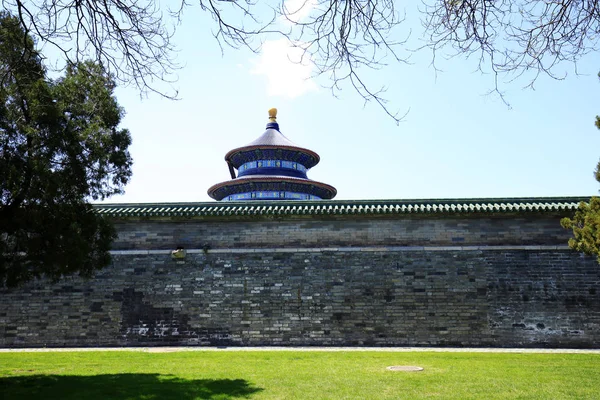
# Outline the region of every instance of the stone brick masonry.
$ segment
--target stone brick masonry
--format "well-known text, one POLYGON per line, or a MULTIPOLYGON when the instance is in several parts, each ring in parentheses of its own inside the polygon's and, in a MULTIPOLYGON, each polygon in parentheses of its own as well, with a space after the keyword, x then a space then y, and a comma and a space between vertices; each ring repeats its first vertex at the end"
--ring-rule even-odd
POLYGON ((593 257, 584 257, 565 248, 569 233, 559 228, 557 215, 509 216, 496 217, 484 216, 446 218, 421 216, 414 217, 262 218, 254 220, 232 218, 184 220, 118 220, 120 238, 115 244, 112 265, 87 282, 71 276, 56 284, 38 281, 19 289, 0 291, 0 347, 15 347, 201 345, 310 345, 559 347, 578 348, 600 347, 600 267, 593 257), (183 245, 188 251, 184 261, 171 260, 170 250, 183 245))
POLYGON ((437 216, 423 215, 383 216, 379 215, 361 216, 308 216, 282 217, 272 216, 257 218, 230 217, 226 219, 204 218, 186 220, 160 219, 130 219, 117 222, 119 238, 114 245, 115 250, 146 249, 172 249, 175 244, 190 248, 268 248, 277 247, 288 248, 352 246, 356 247, 377 246, 420 246, 427 245, 444 246, 467 245, 565 245, 570 235, 559 224, 560 214, 534 214, 529 216, 500 214, 485 216, 437 216))

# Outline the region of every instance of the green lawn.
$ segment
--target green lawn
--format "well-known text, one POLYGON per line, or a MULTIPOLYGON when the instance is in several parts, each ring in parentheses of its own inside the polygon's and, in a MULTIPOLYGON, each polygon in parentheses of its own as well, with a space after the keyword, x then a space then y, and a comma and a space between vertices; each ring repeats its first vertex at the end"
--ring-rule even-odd
POLYGON ((600 399, 600 354, 555 354, 392 352, 306 352, 288 351, 230 352, 194 351, 170 353, 120 352, 0 353, 0 399, 176 399, 180 400, 203 399, 419 399, 600 399), (424 367, 422 372, 388 372, 385 367, 393 365, 411 365, 424 367))

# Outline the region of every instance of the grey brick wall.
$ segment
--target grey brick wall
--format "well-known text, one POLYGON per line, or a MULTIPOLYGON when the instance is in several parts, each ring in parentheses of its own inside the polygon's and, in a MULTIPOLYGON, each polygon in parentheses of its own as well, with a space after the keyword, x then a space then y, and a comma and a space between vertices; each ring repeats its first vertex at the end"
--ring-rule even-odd
POLYGON ((119 237, 114 246, 115 250, 136 249, 171 249, 179 245, 189 248, 263 248, 280 247, 284 248, 311 247, 363 246, 486 245, 565 245, 571 235, 559 225, 560 215, 531 213, 527 216, 503 213, 488 215, 457 215, 452 217, 440 215, 413 215, 391 216, 385 215, 359 216, 302 216, 290 217, 264 216, 248 218, 241 217, 220 219, 212 217, 200 218, 195 220, 147 219, 117 221, 119 237))
POLYGON ((35 281, 22 289, 1 291, 0 347, 49 346, 264 345, 470 346, 529 347, 600 347, 600 268, 594 259, 562 249, 527 247, 499 248, 453 247, 328 248, 283 249, 279 248, 191 251, 183 262, 172 261, 168 251, 117 252, 112 266, 101 271, 89 282, 69 277, 54 285, 35 281))

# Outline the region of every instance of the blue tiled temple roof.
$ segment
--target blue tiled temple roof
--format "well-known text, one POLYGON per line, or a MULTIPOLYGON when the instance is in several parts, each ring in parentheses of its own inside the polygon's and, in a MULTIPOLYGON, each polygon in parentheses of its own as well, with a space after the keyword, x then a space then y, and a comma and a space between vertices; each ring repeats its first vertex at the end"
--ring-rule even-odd
POLYGON ((311 168, 317 164, 320 160, 319 155, 313 151, 299 146, 291 141, 276 129, 269 128, 259 137, 246 145, 229 151, 225 156, 225 160, 233 165, 237 168, 244 162, 256 158, 255 150, 279 150, 286 151, 292 154, 291 160, 302 162, 307 168, 311 168))
POLYGON ((276 121, 277 109, 273 108, 269 110, 269 122, 264 133, 255 140, 244 146, 229 151, 225 157, 232 180, 218 183, 210 187, 207 192, 210 197, 219 201, 248 201, 285 200, 302 201, 318 199, 331 199, 336 196, 337 192, 333 186, 308 179, 307 171, 318 163, 320 159, 318 154, 308 149, 299 147, 280 132, 279 125, 276 121))
POLYGON ((315 195, 322 199, 330 199, 335 196, 337 192, 335 188, 324 183, 307 179, 287 176, 267 175, 249 175, 235 178, 212 186, 208 191, 211 196, 220 197, 222 198, 231 194, 255 190, 287 190, 297 192, 310 193, 315 195))

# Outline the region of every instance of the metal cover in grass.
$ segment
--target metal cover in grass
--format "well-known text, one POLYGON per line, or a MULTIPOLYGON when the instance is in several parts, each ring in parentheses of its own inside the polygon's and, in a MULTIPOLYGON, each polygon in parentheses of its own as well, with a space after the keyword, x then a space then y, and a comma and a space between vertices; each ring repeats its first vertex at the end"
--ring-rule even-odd
POLYGON ((414 366, 389 366, 385 369, 392 371, 422 371, 423 369, 422 367, 414 366))

